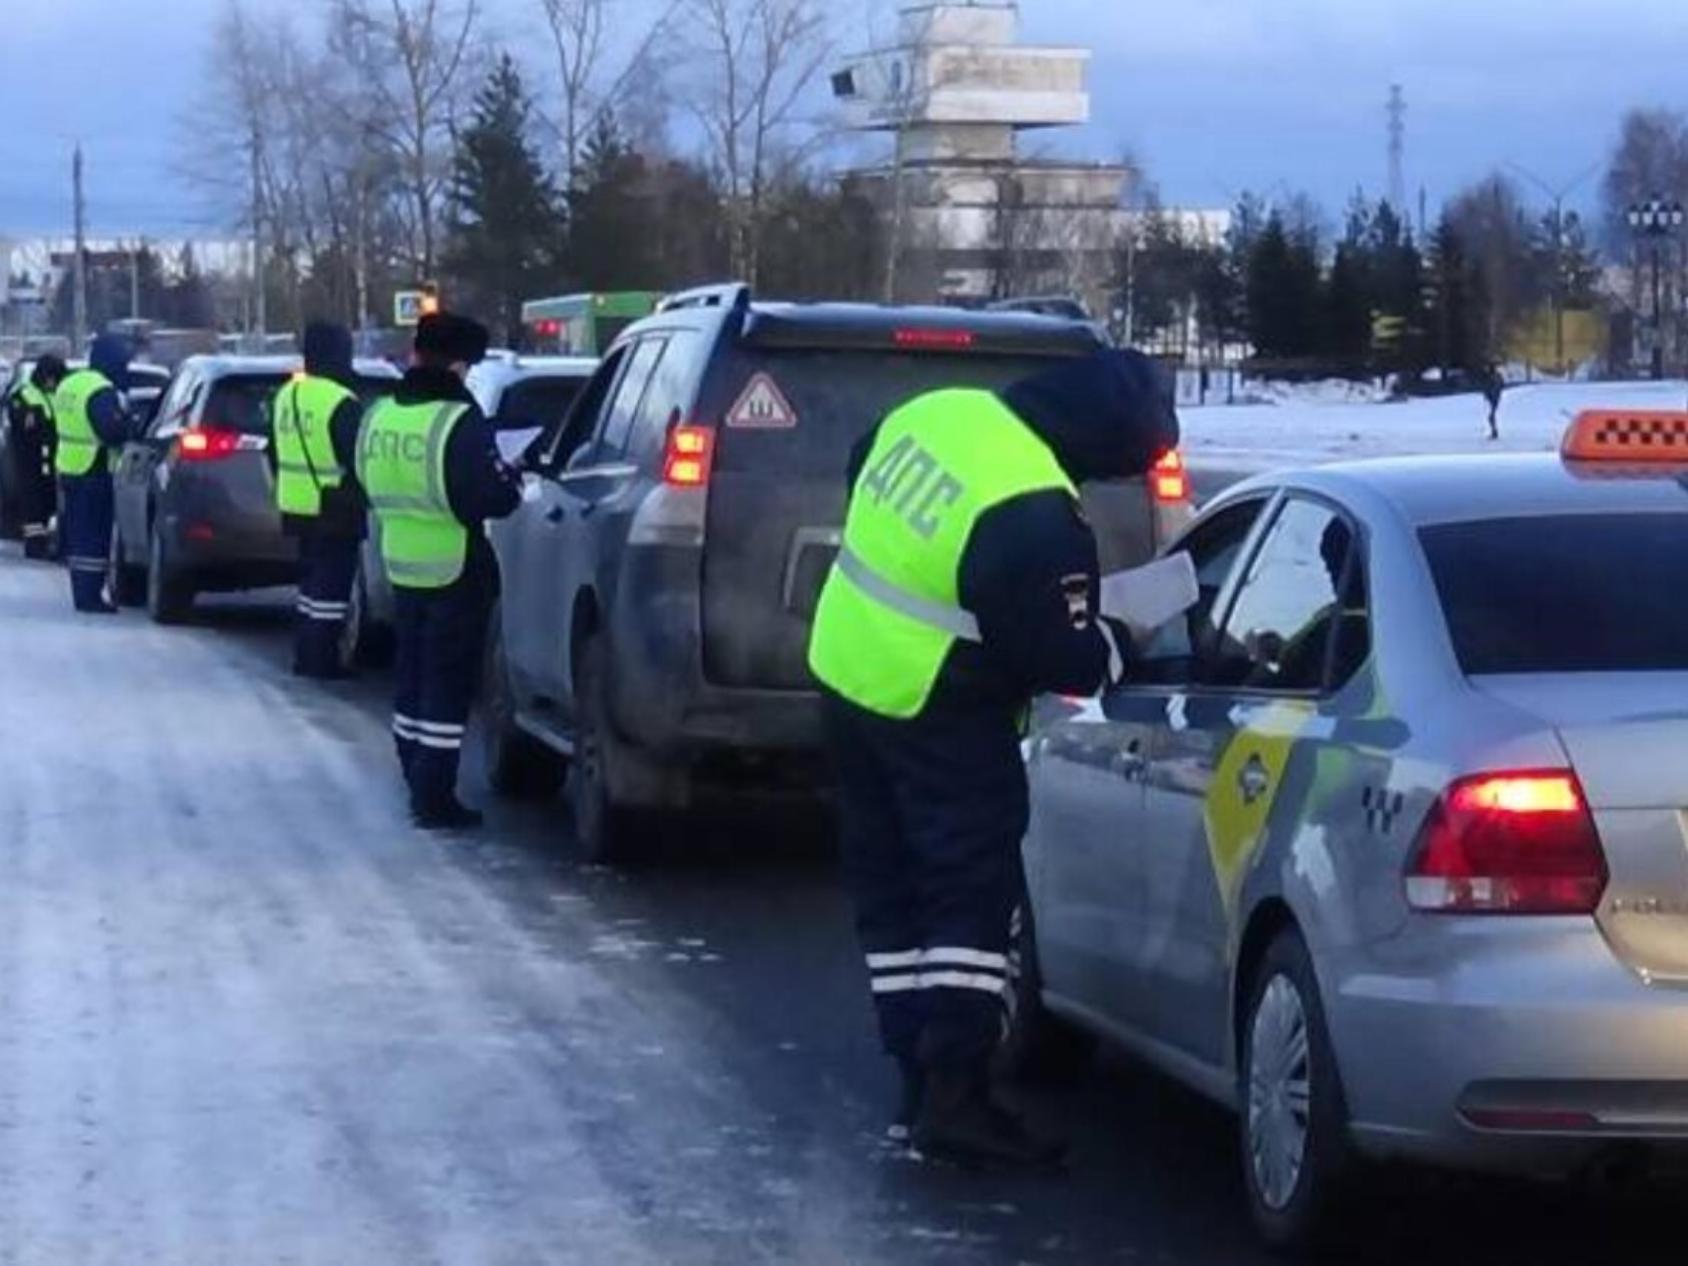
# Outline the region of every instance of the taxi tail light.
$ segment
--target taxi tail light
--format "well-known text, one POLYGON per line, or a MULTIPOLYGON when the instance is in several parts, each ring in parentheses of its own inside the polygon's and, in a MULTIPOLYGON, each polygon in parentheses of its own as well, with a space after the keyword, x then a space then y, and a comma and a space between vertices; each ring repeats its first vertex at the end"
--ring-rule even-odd
POLYGON ((1153 500, 1159 504, 1180 504, 1190 500, 1190 485, 1187 468, 1178 449, 1170 449, 1156 461, 1150 473, 1150 477, 1153 500))
POLYGON ((185 462, 204 462, 220 460, 231 456, 240 450, 241 432, 209 425, 200 425, 185 429, 177 438, 176 446, 178 458, 185 462))
POLYGON ((663 466, 663 479, 668 486, 679 488, 702 488, 708 484, 712 472, 714 449, 714 432, 709 428, 690 425, 676 425, 669 432, 663 466))
POLYGON ((1595 912, 1607 884, 1608 872, 1597 829, 1578 780, 1570 771, 1527 771, 1486 774, 1460 780, 1451 785, 1427 818, 1407 870, 1406 885, 1407 904, 1419 911, 1455 914, 1589 914, 1595 912))

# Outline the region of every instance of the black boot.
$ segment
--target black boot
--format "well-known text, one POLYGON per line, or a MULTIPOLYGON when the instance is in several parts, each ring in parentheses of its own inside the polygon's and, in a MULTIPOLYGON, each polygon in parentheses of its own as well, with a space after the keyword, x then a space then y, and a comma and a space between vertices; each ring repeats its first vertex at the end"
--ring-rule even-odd
POLYGON ((1065 1154, 1064 1144, 1037 1136, 1020 1117, 998 1104, 991 1095, 986 1067, 971 1065, 938 1065, 926 1070, 924 1101, 912 1137, 913 1148, 924 1157, 950 1162, 970 1170, 1052 1170, 1058 1168, 1065 1154))
POLYGON ((471 830, 482 826, 485 816, 479 811, 465 806, 453 796, 448 799, 431 803, 418 803, 413 805, 413 822, 420 830, 443 832, 471 830))
POLYGON ((910 1143, 915 1125, 919 1118, 925 1091, 925 1070, 914 1058, 899 1058, 898 1063, 900 1078, 899 1099, 892 1121, 887 1128, 886 1137, 890 1142, 901 1145, 910 1143))

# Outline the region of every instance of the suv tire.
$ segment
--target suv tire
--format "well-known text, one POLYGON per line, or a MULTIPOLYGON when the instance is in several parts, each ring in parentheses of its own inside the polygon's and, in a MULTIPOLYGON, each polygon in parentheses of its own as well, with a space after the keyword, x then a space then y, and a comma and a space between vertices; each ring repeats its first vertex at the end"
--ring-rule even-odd
POLYGON ((195 592, 192 580, 172 569, 159 525, 155 519, 149 530, 146 604, 149 615, 154 622, 163 625, 180 624, 190 616, 195 598, 195 592))
POLYGON ((148 586, 146 569, 127 563, 126 558, 126 546, 123 540, 120 527, 114 525, 111 544, 109 571, 112 597, 115 604, 121 607, 138 607, 147 602, 148 586))
POLYGON ((539 799, 553 795, 563 786, 569 768, 566 759, 521 729, 516 722, 516 705, 504 649, 501 606, 494 606, 488 633, 481 693, 474 716, 483 749, 488 780, 494 791, 506 797, 539 799))
POLYGON ((396 647, 396 637, 392 627, 371 619, 366 571, 360 559, 352 584, 347 617, 343 625, 337 652, 341 668, 348 672, 362 668, 376 669, 390 666, 396 647))
POLYGON ((609 717, 607 643, 602 633, 593 633, 582 646, 576 670, 576 710, 575 747, 568 788, 580 859, 586 863, 606 864, 626 859, 630 851, 637 826, 634 812, 618 800, 615 793, 616 763, 629 758, 624 745, 613 732, 609 717))
POLYGON ((1239 1068, 1239 1130, 1245 1191, 1252 1219, 1264 1241, 1276 1251, 1299 1254, 1320 1248, 1327 1240, 1352 1179, 1353 1161, 1348 1139, 1346 1106, 1310 956, 1300 934, 1292 928, 1278 933, 1255 971, 1243 1016, 1239 1068))
POLYGON ((1048 1011, 1041 998, 1042 985, 1033 920, 1029 901, 1021 906, 1013 949, 1018 969, 1010 974, 1012 1002, 1007 1030, 997 1056, 999 1071, 1008 1078, 1026 1081, 1069 1079, 1086 1070, 1098 1045, 1095 1038, 1048 1011))

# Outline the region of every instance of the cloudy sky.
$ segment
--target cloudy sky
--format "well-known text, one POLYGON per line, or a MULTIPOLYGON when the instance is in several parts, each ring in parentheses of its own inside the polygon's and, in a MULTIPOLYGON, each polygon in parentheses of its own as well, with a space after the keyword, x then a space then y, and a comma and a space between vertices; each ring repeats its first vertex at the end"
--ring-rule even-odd
MULTIPOLYGON (((1094 44, 1094 124, 1059 141, 1064 150, 1106 158, 1128 150, 1145 161, 1169 204, 1224 206, 1243 190, 1309 190, 1335 209, 1358 183, 1377 193, 1385 185, 1384 100, 1391 81, 1404 84, 1410 103, 1408 178, 1435 201, 1498 165, 1520 164, 1551 184, 1567 183, 1605 157, 1624 109, 1635 104, 1688 109, 1688 2, 1666 0, 1022 0, 1028 39, 1094 44)), ((207 24, 224 0, 0 0, 0 233, 57 231, 69 224, 68 152, 79 137, 88 151, 91 226, 95 234, 206 232, 216 223, 171 174, 203 75, 207 24)), ((538 0, 489 0, 505 38, 527 31, 538 0)), ((288 7, 309 12, 314 0, 293 0, 288 7)), ((840 42, 859 45, 860 34, 845 31, 840 42)))

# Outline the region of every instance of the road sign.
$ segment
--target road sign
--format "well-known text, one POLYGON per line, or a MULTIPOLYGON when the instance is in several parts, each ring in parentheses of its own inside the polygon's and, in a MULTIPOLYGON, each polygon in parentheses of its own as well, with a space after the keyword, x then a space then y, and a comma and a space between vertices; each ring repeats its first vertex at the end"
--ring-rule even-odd
POLYGON ((421 290, 404 290, 395 292, 394 299, 394 323, 402 327, 415 327, 424 313, 425 292, 421 290))

